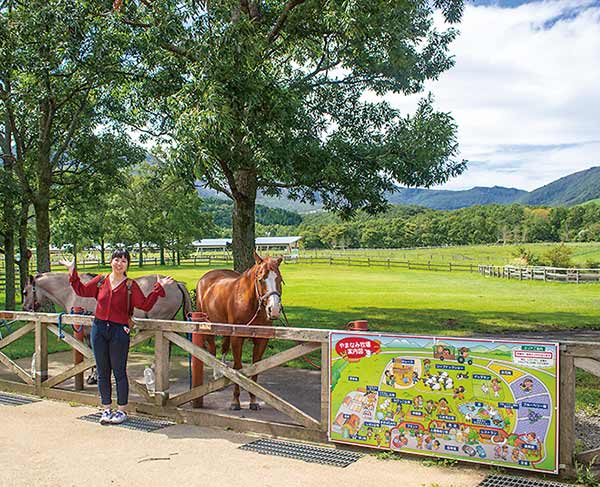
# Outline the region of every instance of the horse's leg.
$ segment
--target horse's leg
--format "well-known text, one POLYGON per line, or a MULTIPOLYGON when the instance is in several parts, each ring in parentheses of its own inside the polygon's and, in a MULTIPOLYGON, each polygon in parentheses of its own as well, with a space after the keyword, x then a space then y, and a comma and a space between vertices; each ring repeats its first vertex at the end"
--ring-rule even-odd
MULTIPOLYGON (((253 350, 252 364, 260 361, 266 349, 268 343, 268 339, 264 338, 253 338, 253 344, 254 342, 253 350)), ((260 406, 256 399, 254 395, 250 393, 250 410, 256 410, 260 409, 260 406)), ((253 381, 257 382, 258 374, 251 377, 253 381)))
MULTIPOLYGON (((234 361, 233 369, 240 370, 242 367, 242 353, 243 349, 244 337, 231 337, 231 345, 234 361)), ((241 409, 239 397, 240 397, 240 388, 237 382, 234 386, 234 390, 233 401, 231 404, 230 409, 235 410, 239 410, 241 409)))
POLYGON ((228 351, 229 352, 231 337, 229 336, 223 336, 222 338, 221 351, 221 360, 224 364, 226 361, 228 351))

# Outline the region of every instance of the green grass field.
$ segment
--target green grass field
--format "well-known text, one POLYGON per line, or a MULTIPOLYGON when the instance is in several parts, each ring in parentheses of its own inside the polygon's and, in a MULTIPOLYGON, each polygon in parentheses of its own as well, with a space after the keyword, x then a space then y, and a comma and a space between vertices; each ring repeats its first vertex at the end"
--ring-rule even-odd
MULTIPOLYGON (((496 278, 486 278, 477 274, 419 271, 396 269, 366 268, 320 265, 284 265, 282 273, 286 283, 283 290, 283 302, 291 326, 342 329, 349 320, 368 319, 371 330, 432 335, 467 335, 473 333, 492 333, 529 330, 548 330, 586 328, 600 328, 600 286, 596 284, 571 284, 530 281, 509 281, 496 278)), ((133 277, 159 272, 185 282, 190 290, 209 267, 181 266, 160 268, 152 267, 140 269, 132 267, 129 274, 133 277)), ((14 358, 31 355, 33 348, 32 334, 4 349, 6 354, 14 358)), ((589 391, 586 403, 600 400, 597 380, 584 377, 589 391)), ((50 351, 65 350, 69 348, 54 337, 49 338, 50 351)), ((272 341, 268 353, 274 353, 290 345, 272 341)), ((294 366, 307 366, 303 361, 295 361, 294 366)), ((151 346, 145 346, 144 350, 151 351, 151 346)), ((96 272, 108 272, 105 268, 96 272)))
MULTIPOLYGON (((385 249, 301 250, 300 255, 304 257, 353 256, 357 258, 362 257, 367 257, 383 259, 392 258, 417 262, 451 262, 461 264, 488 264, 503 265, 511 262, 514 258, 514 253, 518 247, 524 247, 539 256, 545 253, 552 247, 558 245, 557 243, 534 243, 536 244, 482 245, 412 249, 385 249)), ((600 243, 568 243, 567 246, 573 249, 573 254, 572 258, 574 265, 581 267, 586 265, 588 261, 600 261, 600 243)))

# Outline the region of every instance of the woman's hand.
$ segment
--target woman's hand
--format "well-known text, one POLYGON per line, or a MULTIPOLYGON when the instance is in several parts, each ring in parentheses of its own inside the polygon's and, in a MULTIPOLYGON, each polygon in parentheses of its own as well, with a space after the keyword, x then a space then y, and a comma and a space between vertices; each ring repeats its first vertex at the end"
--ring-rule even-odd
POLYGON ((68 268, 69 275, 72 275, 73 273, 74 267, 74 263, 73 261, 69 261, 65 259, 61 259, 60 261, 59 259, 59 264, 63 265, 68 268))
POLYGON ((158 274, 157 276, 157 281, 163 288, 166 286, 174 283, 174 280, 169 276, 168 276, 161 278, 158 274))

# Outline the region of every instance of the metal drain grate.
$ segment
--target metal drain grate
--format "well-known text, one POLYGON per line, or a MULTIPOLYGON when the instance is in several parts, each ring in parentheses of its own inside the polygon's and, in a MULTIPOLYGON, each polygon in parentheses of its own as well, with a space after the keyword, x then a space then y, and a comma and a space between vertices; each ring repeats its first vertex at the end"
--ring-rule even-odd
POLYGON ((490 475, 481 482, 478 487, 573 487, 571 484, 549 481, 540 480, 536 479, 517 476, 503 475, 490 475))
POLYGON ((12 405, 14 406, 34 403, 35 402, 39 402, 39 399, 30 398, 22 396, 12 395, 13 394, 0 393, 0 405, 12 405))
POLYGON ((361 458, 363 454, 329 448, 324 448, 308 445, 277 440, 261 439, 238 447, 243 450, 253 451, 262 454, 266 454, 291 458, 301 460, 308 462, 342 467, 346 467, 361 458))
MULTIPOLYGON (((111 427, 120 427, 132 430, 151 432, 177 424, 173 422, 141 417, 128 416, 128 419, 124 423, 116 425, 107 425, 111 427)), ((91 422, 98 423, 102 413, 98 412, 77 418, 82 420, 91 422)))

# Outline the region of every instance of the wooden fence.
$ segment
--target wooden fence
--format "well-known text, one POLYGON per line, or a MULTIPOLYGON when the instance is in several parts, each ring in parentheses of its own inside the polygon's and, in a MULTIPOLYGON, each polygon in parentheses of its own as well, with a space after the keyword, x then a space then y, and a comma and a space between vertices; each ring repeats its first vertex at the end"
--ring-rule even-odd
MULTIPOLYGON (((129 403, 136 411, 178 421, 209 426, 227 427, 236 430, 322 442, 327 440, 329 405, 328 346, 330 330, 320 329, 284 328, 140 319, 136 321, 138 331, 131 341, 132 347, 151 338, 155 340, 156 393, 152 398, 136 377, 130 377, 130 384, 143 400, 129 403), (323 367, 321 373, 320 416, 315 418, 296 407, 264 386, 254 382, 249 378, 314 351, 320 350, 323 367), (284 351, 238 370, 234 370, 176 332, 265 338, 281 340, 292 340, 300 343, 284 351), (213 412, 197 409, 182 408, 183 405, 232 384, 237 384, 289 418, 293 424, 272 422, 229 416, 220 412, 213 412), (174 343, 197 359, 221 372, 222 377, 173 396, 169 389, 168 342, 174 343)), ((99 401, 95 395, 57 387, 67 380, 78 375, 94 365, 92 350, 63 329, 64 341, 85 357, 82 362, 51 377, 48 373, 48 332, 59 335, 59 315, 55 314, 0 311, 0 319, 24 321, 25 325, 0 341, 0 361, 15 374, 17 381, 0 380, 0 389, 9 392, 33 394, 37 396, 96 405, 99 401), (35 372, 33 376, 8 357, 1 350, 30 333, 35 334, 35 372)), ((578 367, 600 377, 600 348, 598 344, 569 341, 560 344, 559 437, 559 460, 561 473, 571 476, 574 472, 574 460, 590 462, 600 455, 600 448, 575 454, 575 368, 578 367)), ((81 324, 91 327, 92 317, 76 315, 62 315, 62 324, 81 324)))
POLYGON ((402 268, 412 270, 447 271, 451 272, 455 271, 474 272, 478 271, 478 264, 459 264, 451 262, 445 263, 434 262, 430 261, 422 262, 389 258, 385 259, 368 257, 364 258, 333 256, 314 257, 310 256, 293 258, 286 256, 286 262, 307 264, 334 265, 361 267, 402 268))
POLYGON ((600 282, 600 269, 569 268, 522 266, 515 266, 509 265, 501 266, 479 265, 478 270, 482 275, 509 279, 526 280, 552 281, 574 283, 600 282))

